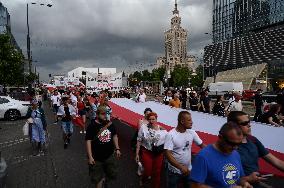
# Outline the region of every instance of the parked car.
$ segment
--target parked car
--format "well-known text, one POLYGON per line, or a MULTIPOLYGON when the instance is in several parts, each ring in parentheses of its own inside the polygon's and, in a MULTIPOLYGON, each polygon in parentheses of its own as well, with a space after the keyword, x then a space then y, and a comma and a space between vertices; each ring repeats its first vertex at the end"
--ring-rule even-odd
POLYGON ((30 102, 26 101, 21 101, 10 98, 12 97, 4 96, 0 96, 0 118, 4 118, 10 120, 16 120, 20 118, 20 117, 24 117, 27 113, 28 109, 30 105, 30 102))
POLYGON ((32 100, 32 96, 31 96, 26 92, 11 92, 9 96, 14 99, 16 100, 25 101, 30 101, 32 100))
POLYGON ((256 90, 244 90, 242 94, 242 100, 249 101, 253 101, 254 97, 256 93, 256 90))

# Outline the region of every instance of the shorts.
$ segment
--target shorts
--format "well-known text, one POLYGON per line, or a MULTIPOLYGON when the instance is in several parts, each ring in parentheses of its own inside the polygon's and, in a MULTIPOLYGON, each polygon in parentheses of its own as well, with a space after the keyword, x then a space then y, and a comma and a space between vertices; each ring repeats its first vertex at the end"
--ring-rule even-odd
POLYGON ((59 107, 59 105, 58 107, 55 103, 53 106, 53 112, 57 114, 59 107))
POLYGON ((86 110, 78 110, 78 114, 81 116, 86 115, 86 110))
POLYGON ((190 180, 188 176, 184 176, 180 174, 172 172, 169 169, 167 173, 167 181, 168 187, 172 188, 176 188, 179 187, 180 184, 182 184, 182 187, 186 187, 190 188, 190 180))
POLYGON ((67 122, 62 122, 62 128, 64 133, 67 134, 72 134, 73 132, 73 125, 71 121, 67 122))
POLYGON ((93 184, 97 185, 104 177, 108 180, 111 180, 116 179, 118 171, 117 164, 117 160, 116 160, 114 155, 111 155, 109 158, 104 161, 96 161, 95 165, 89 165, 89 174, 92 185, 93 184))

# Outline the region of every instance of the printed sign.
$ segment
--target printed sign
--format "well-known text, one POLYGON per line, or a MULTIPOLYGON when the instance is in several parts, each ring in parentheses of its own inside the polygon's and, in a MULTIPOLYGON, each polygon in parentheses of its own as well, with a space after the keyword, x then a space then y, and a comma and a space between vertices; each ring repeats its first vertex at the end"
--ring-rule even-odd
POLYGON ((122 73, 111 74, 105 75, 99 74, 95 74, 88 72, 87 71, 86 78, 86 86, 88 91, 97 92, 97 91, 101 91, 107 89, 111 91, 118 91, 122 89, 124 89, 122 88, 127 86, 125 85, 123 80, 122 73))

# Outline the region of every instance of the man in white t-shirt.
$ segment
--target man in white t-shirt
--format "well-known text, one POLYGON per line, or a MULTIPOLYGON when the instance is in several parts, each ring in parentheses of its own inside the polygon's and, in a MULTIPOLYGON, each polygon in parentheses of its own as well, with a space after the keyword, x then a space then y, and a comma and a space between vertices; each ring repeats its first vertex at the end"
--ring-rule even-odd
POLYGON ((167 135, 164 146, 165 152, 166 157, 168 161, 168 187, 175 188, 181 183, 183 184, 183 187, 189 187, 190 184, 188 176, 191 169, 191 147, 193 142, 201 148, 205 147, 202 141, 194 130, 191 130, 192 126, 192 121, 191 114, 187 111, 181 111, 178 116, 178 124, 176 128, 171 130, 167 135))
POLYGON ((226 112, 227 110, 227 114, 228 113, 232 111, 242 111, 243 109, 243 107, 241 99, 242 96, 238 93, 234 93, 234 100, 230 102, 229 102, 226 112))
POLYGON ((140 91, 136 98, 137 100, 137 102, 141 102, 142 103, 146 102, 146 94, 144 93, 144 89, 140 89, 140 91))
POLYGON ((71 102, 74 107, 77 107, 77 104, 78 100, 76 96, 73 94, 76 92, 72 92, 70 95, 71 102))
POLYGON ((53 109, 55 120, 55 125, 58 121, 57 114, 59 108, 61 104, 61 97, 58 92, 59 91, 54 91, 54 93, 51 97, 51 101, 53 109))

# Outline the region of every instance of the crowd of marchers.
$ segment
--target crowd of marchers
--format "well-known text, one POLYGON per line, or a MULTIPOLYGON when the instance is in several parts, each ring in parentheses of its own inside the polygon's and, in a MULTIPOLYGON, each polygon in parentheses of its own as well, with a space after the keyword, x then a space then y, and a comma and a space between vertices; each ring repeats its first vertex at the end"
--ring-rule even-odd
MULTIPOLYGON (((137 173, 140 177, 139 186, 158 188, 165 184, 167 188, 184 187, 202 188, 207 187, 261 187, 267 186, 264 181, 267 177, 259 172, 258 158, 262 158, 279 170, 284 171, 284 162, 268 151, 258 139, 251 134, 250 117, 234 104, 234 110, 231 106, 223 116, 227 116, 228 123, 223 124, 219 132, 218 139, 215 143, 205 143, 192 128, 193 122, 198 120, 192 119, 190 111, 185 110, 180 112, 177 117, 171 117, 177 119, 177 123, 172 130, 166 131, 158 122, 158 115, 149 108, 145 109, 143 119, 137 119, 138 129, 130 144, 134 152, 134 159, 137 163, 138 171, 129 173, 137 173), (201 150, 193 159, 191 149, 194 142, 201 150), (166 183, 161 184, 161 173, 166 170, 166 183)), ((110 94, 106 91, 91 94, 81 91, 68 91, 61 93, 54 91, 50 97, 50 106, 54 113, 54 123, 62 126, 63 146, 66 150, 71 142, 71 138, 74 131, 74 124, 78 126, 81 134, 85 134, 85 144, 88 161, 91 186, 99 188, 108 186, 109 181, 117 179, 119 159, 122 154, 120 150, 116 121, 113 121, 112 109, 109 100, 110 94)), ((45 146, 48 130, 45 119, 45 114, 40 101, 34 99, 28 114, 29 122, 29 134, 34 154, 39 155, 44 154, 45 146)), ((161 102, 176 108, 185 107, 180 100, 182 93, 168 90, 162 101, 155 97, 156 102, 161 102)), ((190 103, 190 109, 194 111, 198 110, 209 113, 211 112, 204 101, 211 100, 205 90, 198 100, 202 97, 203 105, 196 105, 190 103)), ((142 88, 134 99, 137 102, 145 102, 147 97, 142 88)), ((239 95, 235 93, 231 103, 238 102, 239 95)), ((193 97, 185 97, 190 100, 197 94, 193 92, 193 97)))
MULTIPOLYGON (((215 102, 212 101, 208 90, 203 90, 199 92, 192 91, 188 94, 185 90, 176 90, 172 88, 166 90, 163 97, 160 97, 160 95, 156 94, 154 100, 157 102, 177 108, 188 109, 192 111, 197 111, 207 113, 211 113, 215 115, 222 116, 227 116, 230 112, 235 111, 243 111, 242 96, 239 92, 233 92, 228 95, 229 100, 226 106, 225 103, 224 95, 218 95, 215 102)), ((271 125, 278 127, 283 127, 284 113, 284 89, 279 93, 275 101, 269 104, 264 101, 262 94, 262 90, 259 89, 255 94, 253 101, 255 112, 253 120, 259 122, 271 125)), ((146 98, 146 94, 144 93, 144 89, 141 89, 139 94, 136 96, 137 101, 143 102, 146 98)))

